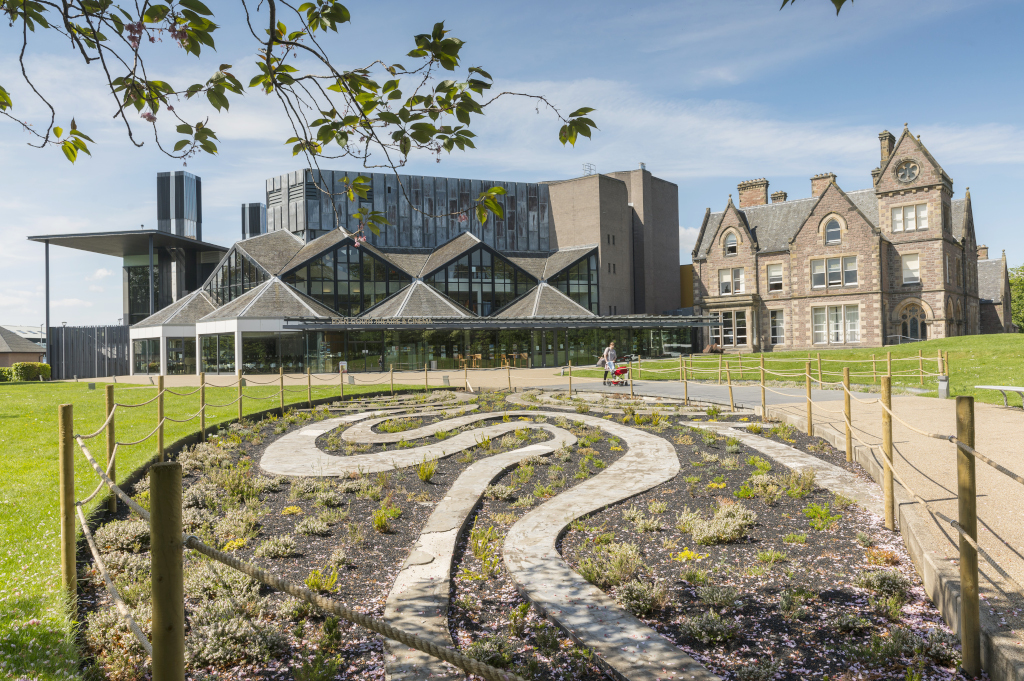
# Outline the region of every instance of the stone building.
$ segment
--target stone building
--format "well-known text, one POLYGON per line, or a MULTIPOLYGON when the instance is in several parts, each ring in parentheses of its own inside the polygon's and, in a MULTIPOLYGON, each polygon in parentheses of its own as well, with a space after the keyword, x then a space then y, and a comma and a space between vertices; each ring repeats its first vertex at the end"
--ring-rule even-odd
POLYGON ((982 244, 978 249, 978 272, 981 332, 986 334, 991 333, 1010 333, 1018 330, 1012 321, 1011 306, 1011 293, 1008 269, 1004 250, 1001 258, 988 259, 988 247, 982 244))
POLYGON ((786 192, 768 193, 769 181, 761 178, 738 184, 739 205, 734 204, 731 195, 723 212, 706 212, 693 254, 695 313, 715 315, 722 323, 705 331, 705 344, 721 344, 726 351, 758 351, 831 347, 872 347, 983 332, 979 302, 979 261, 969 188, 962 199, 954 199, 953 182, 918 138, 905 127, 899 139, 887 131, 880 133, 880 165, 871 172, 872 188, 847 192, 838 186, 835 174, 825 173, 811 177, 811 198, 789 200, 786 192))

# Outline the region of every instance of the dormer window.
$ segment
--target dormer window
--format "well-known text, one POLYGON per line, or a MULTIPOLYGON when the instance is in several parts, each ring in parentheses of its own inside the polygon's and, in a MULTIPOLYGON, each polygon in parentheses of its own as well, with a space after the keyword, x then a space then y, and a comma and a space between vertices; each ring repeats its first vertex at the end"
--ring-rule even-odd
POLYGON ((825 244, 828 245, 837 244, 841 243, 841 228, 840 224, 837 220, 833 219, 826 224, 825 231, 825 244))
POLYGON ((734 256, 738 254, 737 245, 737 238, 735 234, 731 233, 725 237, 724 244, 724 256, 734 256))

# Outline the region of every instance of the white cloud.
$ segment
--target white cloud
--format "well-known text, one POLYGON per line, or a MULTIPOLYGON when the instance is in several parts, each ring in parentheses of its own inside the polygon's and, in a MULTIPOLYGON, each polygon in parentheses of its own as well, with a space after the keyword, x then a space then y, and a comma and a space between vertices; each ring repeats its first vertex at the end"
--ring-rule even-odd
POLYGON ((105 291, 105 287, 95 285, 91 285, 88 287, 89 291, 94 292, 101 293, 105 291))
POLYGON ((57 300, 51 300, 51 308, 66 308, 89 307, 93 307, 93 302, 76 298, 64 298, 57 300))
MULTIPOLYGON (((93 275, 86 277, 86 280, 91 281, 97 281, 110 276, 114 274, 113 270, 108 269, 104 268, 100 268, 95 271, 93 275)), ((98 290, 102 290, 102 288, 96 287, 90 287, 90 291, 98 288, 98 290)))
POLYGON ((692 257, 692 253, 697 239, 699 235, 699 228, 679 227, 679 242, 680 264, 690 263, 692 257))

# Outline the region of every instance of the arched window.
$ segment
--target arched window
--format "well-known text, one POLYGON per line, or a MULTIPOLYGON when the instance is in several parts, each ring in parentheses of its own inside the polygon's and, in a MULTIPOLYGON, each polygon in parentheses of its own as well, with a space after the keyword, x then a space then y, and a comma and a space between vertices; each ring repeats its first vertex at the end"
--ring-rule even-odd
POLYGON ((738 242, 735 233, 730 233, 725 237, 724 244, 724 255, 729 256, 737 255, 737 246, 738 242))
POLYGON ((902 321, 901 328, 903 340, 926 340, 927 336, 926 325, 927 316, 925 312, 919 305, 913 304, 906 306, 901 312, 900 316, 902 321))
POLYGON ((825 231, 825 244, 829 245, 832 244, 837 244, 841 243, 841 226, 837 219, 832 219, 826 224, 825 231))

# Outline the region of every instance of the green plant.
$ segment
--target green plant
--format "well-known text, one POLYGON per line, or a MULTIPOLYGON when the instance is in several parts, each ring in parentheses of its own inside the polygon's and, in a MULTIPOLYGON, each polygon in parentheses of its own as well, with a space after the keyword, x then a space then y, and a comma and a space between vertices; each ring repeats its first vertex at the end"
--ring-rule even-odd
POLYGON ((655 516, 644 516, 642 513, 634 522, 634 526, 637 531, 642 533, 662 531, 662 524, 659 518, 655 516))
POLYGON ((795 620, 807 615, 807 611, 803 606, 814 594, 810 591, 806 589, 798 587, 784 590, 780 597, 780 609, 786 619, 795 620))
POLYGON ((348 539, 353 545, 361 545, 365 540, 365 532, 362 527, 354 523, 347 523, 346 528, 348 539))
POLYGON ((519 486, 528 482, 534 474, 534 467, 531 465, 526 463, 522 463, 512 472, 510 480, 513 486, 519 486))
POLYGON ((498 500, 508 501, 516 497, 516 492, 515 487, 509 485, 499 484, 486 486, 485 495, 488 498, 498 500))
POLYGON ((895 663, 905 655, 912 653, 918 645, 919 639, 910 631, 902 627, 894 627, 889 631, 887 636, 873 633, 869 641, 863 644, 854 644, 845 647, 845 651, 849 657, 858 662, 878 666, 888 666, 895 663))
POLYGON ((739 625, 731 620, 723 618, 716 612, 712 610, 693 617, 684 617, 680 623, 680 629, 682 633, 707 645, 722 643, 735 637, 739 630, 739 625))
POLYGON ((643 511, 634 504, 632 504, 623 510, 622 515, 627 522, 635 523, 639 519, 643 518, 643 511))
POLYGON ((438 461, 435 459, 427 461, 425 454, 423 460, 419 466, 417 472, 419 479, 424 482, 429 483, 432 479, 438 466, 438 461))
POLYGON ((815 486, 816 473, 814 469, 808 469, 801 471, 793 471, 782 477, 779 481, 782 486, 786 488, 786 494, 792 498, 802 498, 808 495, 814 490, 815 486))
POLYGON ((336 567, 329 573, 325 570, 316 569, 312 570, 306 578, 304 582, 307 588, 313 591, 329 591, 333 590, 337 583, 338 577, 338 572, 336 567))
POLYGON ((894 570, 877 570, 863 573, 857 578, 857 585, 883 596, 897 595, 906 599, 909 593, 910 583, 908 579, 900 573, 894 570))
POLYGON ((503 669, 508 667, 511 663, 515 649, 511 641, 502 634, 494 634, 476 640, 467 647, 466 652, 468 656, 495 667, 503 669))
POLYGON ((879 614, 893 621, 899 621, 901 617, 903 608, 906 603, 906 599, 901 595, 895 594, 889 595, 872 595, 868 597, 868 605, 879 614))
POLYGON ((769 473, 772 467, 771 463, 766 459, 757 455, 753 455, 747 458, 746 463, 747 465, 754 466, 756 470, 754 474, 757 475, 764 475, 769 473))
POLYGON ((703 441, 706 445, 710 446, 715 444, 718 439, 717 435, 713 432, 706 430, 702 430, 700 434, 703 441))
POLYGON ((707 489, 724 489, 726 486, 723 475, 716 475, 707 485, 707 489))
POLYGON ((796 429, 788 423, 780 422, 772 427, 769 432, 773 436, 790 443, 795 442, 796 429))
POLYGON ((899 556, 893 551, 877 547, 867 548, 866 554, 867 560, 869 565, 875 565, 882 566, 887 565, 894 566, 900 563, 899 556))
POLYGON ((698 561, 706 558, 708 554, 700 554, 684 546, 683 550, 674 554, 670 554, 670 559, 674 561, 681 562, 698 561))
POLYGON ((296 524, 296 531, 302 534, 317 536, 325 536, 330 534, 330 527, 327 522, 318 517, 308 516, 296 524))
POLYGON ((834 627, 841 633, 860 633, 871 628, 871 622, 866 619, 851 613, 842 613, 835 619, 834 627))
POLYGON ((697 595, 700 600, 709 605, 716 607, 732 607, 740 600, 740 591, 736 587, 719 585, 704 585, 697 588, 697 595))
POLYGON ((707 416, 711 419, 717 419, 722 413, 720 407, 713 405, 706 408, 705 412, 707 416))
POLYGON ((652 501, 648 503, 648 511, 653 514, 662 514, 666 512, 668 508, 668 503, 663 501, 652 501))
POLYGON ((288 535, 269 538, 256 548, 253 555, 269 558, 284 558, 296 555, 294 538, 288 535))
POLYGON ((508 631, 510 636, 520 637, 524 634, 527 616, 529 611, 529 603, 523 603, 510 610, 508 618, 508 631))
POLYGON ((785 543, 806 544, 807 538, 807 534, 802 534, 792 533, 784 536, 782 541, 785 543))
POLYGON ((756 556, 757 561, 771 565, 788 560, 787 554, 774 549, 759 551, 756 556))
POLYGON ((775 677, 780 667, 780 661, 767 658, 759 660, 752 660, 747 666, 740 668, 737 672, 737 681, 772 681, 775 677))
POLYGON ((758 423, 751 423, 747 425, 746 430, 752 434, 759 435, 763 434, 763 429, 762 424, 758 423))
POLYGON ((740 466, 738 459, 734 456, 724 457, 721 461, 721 465, 723 469, 730 470, 738 470, 740 466))
POLYGON ((756 520, 757 514, 738 503, 724 503, 723 499, 714 515, 709 519, 704 519, 698 512, 692 512, 687 508, 677 516, 676 526, 680 531, 692 533, 693 539, 699 544, 704 545, 727 543, 739 540, 756 520))
POLYGON ((329 681, 337 677, 341 668, 341 659, 333 657, 322 651, 318 651, 313 657, 304 660, 292 668, 292 674, 295 681, 329 681))
POLYGON ((379 533, 384 534, 390 533, 392 529, 390 522, 395 519, 401 516, 402 512, 399 507, 391 504, 389 497, 381 501, 380 507, 373 512, 371 518, 371 522, 373 529, 379 533))
POLYGON ((839 510, 843 510, 855 504, 855 500, 840 494, 835 494, 832 501, 833 507, 839 510))
POLYGON ((49 364, 37 362, 16 362, 11 365, 11 380, 16 381, 38 381, 40 377, 44 380, 50 380, 51 374, 51 368, 49 364))
POLYGON ((392 433, 396 433, 414 429, 422 425, 422 418, 395 418, 389 419, 379 424, 377 427, 381 432, 392 433))
POLYGON ((534 485, 533 493, 536 498, 550 498, 556 495, 555 488, 553 484, 543 485, 539 483, 534 485))
POLYGON ((642 564, 639 548, 635 544, 625 543, 595 546, 588 556, 581 558, 577 566, 577 571, 588 581, 602 589, 607 589, 618 585, 632 578, 639 570, 642 564))
POLYGON ((664 607, 668 601, 668 595, 666 587, 659 581, 646 581, 634 579, 621 585, 616 590, 617 598, 627 610, 639 617, 645 616, 664 607))
POLYGON ((693 585, 699 586, 704 585, 708 582, 709 576, 707 571, 703 569, 694 567, 690 567, 683 570, 680 574, 681 579, 693 585))
POLYGON ((802 511, 809 520, 810 527, 815 530, 824 531, 834 529, 843 516, 840 514, 830 514, 829 503, 819 504, 812 502, 806 507, 802 511))

